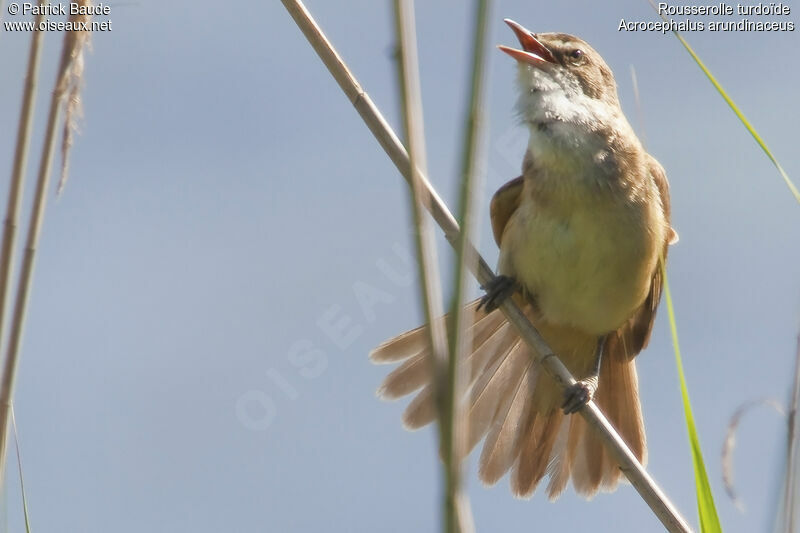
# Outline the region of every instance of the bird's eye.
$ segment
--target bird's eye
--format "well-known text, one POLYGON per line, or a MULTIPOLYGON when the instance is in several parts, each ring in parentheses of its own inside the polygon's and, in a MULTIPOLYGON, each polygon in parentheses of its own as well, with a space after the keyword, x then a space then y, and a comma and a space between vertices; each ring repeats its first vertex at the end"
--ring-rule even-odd
POLYGON ((576 61, 582 59, 584 55, 584 52, 580 49, 575 49, 570 52, 569 55, 570 58, 576 61))

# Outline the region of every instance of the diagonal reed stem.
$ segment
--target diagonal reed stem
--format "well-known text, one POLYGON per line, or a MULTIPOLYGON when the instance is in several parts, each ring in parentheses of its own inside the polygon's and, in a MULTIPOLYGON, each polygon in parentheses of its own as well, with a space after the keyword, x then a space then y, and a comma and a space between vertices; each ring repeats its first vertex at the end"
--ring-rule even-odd
MULTIPOLYGON (((411 178, 410 164, 406 150, 382 115, 339 56, 300 0, 280 0, 382 147, 404 177, 411 178)), ((590 402, 580 410, 580 414, 599 435, 625 475, 667 530, 671 532, 691 532, 689 525, 648 474, 594 403, 590 402)), ((565 388, 576 383, 574 378, 512 299, 506 299, 499 307, 534 353, 537 361, 560 386, 565 388)), ((456 245, 460 232, 459 226, 451 213, 425 177, 420 174, 419 179, 425 190, 420 200, 440 227, 451 244, 456 245)), ((464 252, 473 256, 477 259, 469 262, 472 272, 481 284, 486 284, 494 277, 494 273, 472 244, 468 243, 464 252)))

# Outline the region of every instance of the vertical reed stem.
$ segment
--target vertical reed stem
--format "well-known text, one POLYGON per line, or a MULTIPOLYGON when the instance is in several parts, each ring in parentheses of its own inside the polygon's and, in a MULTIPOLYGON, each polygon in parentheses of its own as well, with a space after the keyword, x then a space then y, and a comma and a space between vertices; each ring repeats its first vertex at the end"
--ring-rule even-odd
MULTIPOLYGON (((5 333, 6 310, 8 302, 8 291, 13 268, 13 261, 20 206, 23 193, 24 184, 36 92, 38 81, 38 73, 43 32, 38 31, 39 24, 45 19, 42 13, 35 18, 36 29, 32 34, 17 133, 16 145, 3 228, 2 250, 0 257, 0 347, 5 333)), ((0 487, 4 481, 8 426, 13 395, 13 377, 6 374, 13 371, 15 363, 8 369, 10 362, 6 360, 0 380, 0 487)))

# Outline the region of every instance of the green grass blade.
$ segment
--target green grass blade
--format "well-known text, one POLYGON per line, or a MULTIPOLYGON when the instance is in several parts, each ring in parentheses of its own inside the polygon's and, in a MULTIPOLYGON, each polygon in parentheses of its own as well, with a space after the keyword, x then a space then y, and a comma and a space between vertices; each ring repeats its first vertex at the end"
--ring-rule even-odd
POLYGON ((722 529, 716 509, 713 496, 707 474, 691 406, 688 389, 685 378, 680 350, 674 309, 665 269, 662 260, 661 265, 664 281, 664 290, 670 326, 681 389, 682 398, 694 469, 699 519, 702 533, 721 533, 722 529))
MULTIPOLYGON (((764 141, 743 113, 706 66, 684 38, 675 30, 674 34, 691 56, 723 98, 771 161, 775 166, 798 203, 800 203, 800 191, 791 180, 764 141)), ((655 4, 650 0, 651 5, 657 10, 655 4)), ((662 19, 666 20, 662 15, 662 19)))
POLYGON ((23 471, 21 461, 21 456, 19 446, 19 441, 17 427, 13 407, 12 405, 11 410, 11 421, 13 428, 17 460, 18 465, 22 502, 25 524, 25 529, 26 533, 30 533, 31 531, 29 514, 25 489, 24 484, 23 471))

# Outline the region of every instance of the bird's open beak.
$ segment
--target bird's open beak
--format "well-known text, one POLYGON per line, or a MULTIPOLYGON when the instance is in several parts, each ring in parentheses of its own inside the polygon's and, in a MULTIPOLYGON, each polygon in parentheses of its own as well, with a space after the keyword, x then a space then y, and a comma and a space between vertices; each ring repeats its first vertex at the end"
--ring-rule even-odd
POLYGON ((534 37, 534 34, 521 25, 510 19, 504 19, 504 22, 509 25, 516 35, 523 49, 521 50, 502 45, 498 45, 499 49, 517 60, 531 65, 540 68, 556 62, 555 58, 549 50, 534 37))

